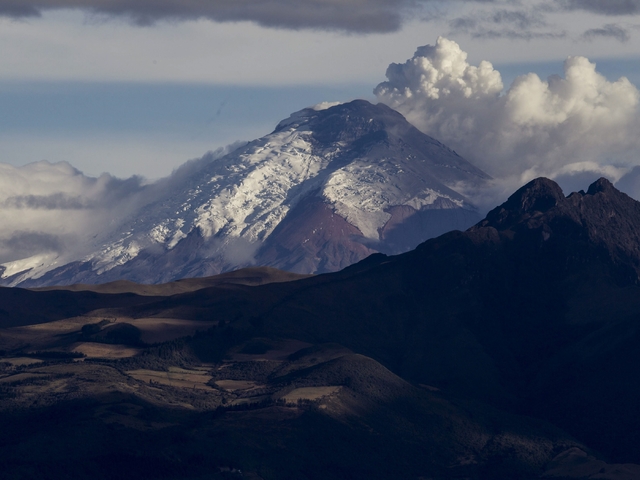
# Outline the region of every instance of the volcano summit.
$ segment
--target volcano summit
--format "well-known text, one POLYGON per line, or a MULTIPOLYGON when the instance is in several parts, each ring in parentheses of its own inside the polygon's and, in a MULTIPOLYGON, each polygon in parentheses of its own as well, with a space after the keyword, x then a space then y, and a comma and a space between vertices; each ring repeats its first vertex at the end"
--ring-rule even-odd
POLYGON ((407 251, 426 239, 454 229, 464 229, 480 219, 475 207, 458 191, 460 186, 476 187, 488 180, 488 176, 441 143, 417 130, 398 113, 382 104, 373 105, 363 99, 326 108, 318 107, 301 110, 278 124, 273 132, 217 159, 204 157, 196 170, 117 226, 96 238, 92 253, 69 263, 58 258, 20 260, 3 264, 2 283, 6 285, 36 286, 57 284, 94 283, 125 279, 147 283, 159 283, 186 277, 205 276, 255 264, 271 266, 299 273, 319 273, 339 270, 375 252, 395 254, 407 251))

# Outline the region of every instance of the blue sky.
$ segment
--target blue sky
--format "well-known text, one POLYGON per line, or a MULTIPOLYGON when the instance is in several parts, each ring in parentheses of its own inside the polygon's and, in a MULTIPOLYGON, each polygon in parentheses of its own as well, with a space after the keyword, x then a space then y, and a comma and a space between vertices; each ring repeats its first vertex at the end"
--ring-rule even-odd
POLYGON ((317 86, 239 86, 174 83, 154 83, 46 81, 26 82, 9 81, 2 84, 0 90, 0 144, 0 158, 5 162, 19 165, 45 159, 51 162, 68 161, 86 173, 94 176, 106 172, 122 176, 141 174, 151 179, 166 175, 186 160, 202 156, 206 152, 239 140, 251 140, 271 132, 279 120, 304 107, 322 102, 326 99, 349 100, 353 98, 367 98, 374 101, 371 86, 358 84, 317 86))
POLYGON ((501 74, 506 89, 518 75, 534 71, 544 78, 553 73, 562 74, 562 64, 567 55, 583 55, 598 63, 598 70, 612 81, 623 75, 640 86, 640 15, 635 2, 555 1, 511 2, 365 0, 341 2, 344 10, 327 14, 323 9, 330 0, 312 0, 289 16, 286 2, 274 1, 272 11, 228 11, 209 7, 223 2, 189 1, 190 8, 168 0, 164 10, 148 11, 137 1, 122 2, 24 1, 25 10, 17 12, 0 0, 0 41, 3 45, 0 55, 0 162, 21 165, 40 160, 67 161, 90 176, 108 172, 123 178, 137 173, 151 179, 165 176, 182 163, 238 139, 248 140, 270 132, 278 121, 294 111, 322 101, 344 101, 356 98, 376 99, 371 91, 385 79, 385 70, 391 62, 405 62, 420 45, 433 44, 440 34, 457 41, 467 53, 472 66, 488 59, 501 74), (364 18, 361 13, 368 9, 376 15, 364 18), (119 11, 114 5, 128 5, 119 11))

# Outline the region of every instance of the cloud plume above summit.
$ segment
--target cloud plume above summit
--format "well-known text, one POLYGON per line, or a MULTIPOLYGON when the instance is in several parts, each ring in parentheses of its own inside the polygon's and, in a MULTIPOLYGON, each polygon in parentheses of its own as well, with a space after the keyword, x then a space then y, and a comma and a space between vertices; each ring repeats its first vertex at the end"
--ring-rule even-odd
POLYGON ((541 175, 554 176, 613 165, 632 166, 640 146, 637 134, 640 125, 638 108, 640 93, 625 77, 611 82, 598 72, 595 64, 580 56, 568 57, 564 64, 564 74, 543 79, 532 73, 519 76, 506 90, 499 72, 486 60, 475 66, 468 63, 466 54, 456 42, 439 37, 435 45, 419 47, 412 58, 401 64, 391 64, 386 73, 388 80, 378 85, 375 92, 379 100, 398 110, 420 129, 444 142, 493 176, 529 178, 541 175))
POLYGON ((203 166, 223 156, 244 143, 240 142, 205 154, 202 158, 188 161, 167 177, 148 184, 142 177, 134 176, 123 180, 106 173, 96 178, 87 176, 66 162, 51 163, 44 160, 19 167, 0 162, 0 223, 3 227, 0 233, 0 264, 35 256, 57 257, 60 264, 79 259, 105 241, 104 235, 131 215, 137 215, 146 205, 170 197, 176 188, 182 186, 184 179, 197 174, 203 166))

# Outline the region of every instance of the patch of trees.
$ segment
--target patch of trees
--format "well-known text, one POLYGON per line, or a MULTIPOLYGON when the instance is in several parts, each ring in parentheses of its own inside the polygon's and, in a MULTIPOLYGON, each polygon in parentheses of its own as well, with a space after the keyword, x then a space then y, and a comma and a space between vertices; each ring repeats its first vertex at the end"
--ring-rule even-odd
POLYGON ((116 344, 121 344, 133 346, 138 346, 143 344, 141 340, 141 331, 133 325, 126 323, 118 323, 103 330, 94 336, 95 340, 101 343, 116 344))
POLYGON ((254 335, 251 329, 237 328, 223 321, 216 327, 213 327, 204 332, 197 332, 190 340, 190 346, 197 357, 202 361, 216 363, 222 361, 230 348, 248 340, 254 335))
MULTIPOLYGON (((251 339, 254 335, 254 328, 237 328, 222 320, 218 326, 214 326, 205 331, 198 331, 191 337, 187 336, 151 346, 142 345, 148 347, 139 355, 126 359, 118 360, 118 366, 124 370, 139 368, 146 368, 156 370, 162 370, 169 366, 180 366, 186 368, 195 363, 207 362, 212 363, 220 363, 225 357, 229 349, 251 339)), ((262 350, 272 346, 257 344, 249 348, 262 350)), ((118 324, 103 330, 107 332, 118 325, 126 324, 118 324)), ((98 341, 95 336, 93 341, 98 341)))
POLYGON ((274 348, 272 344, 262 339, 253 339, 248 342, 245 345, 240 351, 240 353, 247 354, 264 354, 270 350, 274 348))
POLYGON ((253 381, 263 383, 268 382, 275 370, 281 366, 281 362, 266 360, 261 361, 257 361, 237 362, 229 364, 223 370, 215 370, 211 372, 212 378, 211 384, 218 380, 242 380, 253 381))
POLYGON ((81 329, 81 333, 83 337, 87 339, 92 336, 100 332, 104 326, 108 325, 113 322, 107 319, 103 319, 102 321, 95 323, 88 324, 84 325, 81 329))
POLYGON ((222 403, 213 412, 214 416, 218 416, 223 414, 226 412, 238 412, 263 409, 270 407, 295 407, 307 410, 311 410, 317 408, 317 401, 302 398, 297 400, 296 402, 288 402, 283 398, 276 398, 268 397, 262 399, 259 401, 230 404, 223 398, 222 403))
POLYGON ((0 388, 0 399, 13 399, 17 397, 18 396, 17 392, 12 388, 7 386, 3 386, 1 387, 0 388))
POLYGON ((73 359, 84 358, 87 356, 81 352, 77 352, 71 351, 72 352, 60 351, 35 351, 35 352, 24 354, 25 357, 42 359, 61 360, 66 360, 73 359))
POLYGON ((281 398, 275 399, 269 397, 256 402, 247 402, 235 404, 228 404, 223 399, 223 404, 217 407, 214 413, 217 416, 225 413, 226 412, 234 412, 256 410, 274 406, 286 406, 285 400, 281 398))
POLYGON ((133 346, 140 346, 144 345, 141 339, 141 331, 136 327, 128 323, 117 323, 113 324, 107 319, 97 323, 84 325, 81 330, 82 339, 86 341, 109 344, 119 344, 133 346), (103 328, 107 325, 110 325, 106 328, 103 328))
POLYGON ((199 363, 198 359, 192 352, 189 341, 189 337, 184 337, 158 344, 145 348, 142 353, 136 356, 115 361, 117 368, 123 371, 142 368, 161 371, 165 370, 170 366, 177 366, 187 368, 195 363, 199 363))

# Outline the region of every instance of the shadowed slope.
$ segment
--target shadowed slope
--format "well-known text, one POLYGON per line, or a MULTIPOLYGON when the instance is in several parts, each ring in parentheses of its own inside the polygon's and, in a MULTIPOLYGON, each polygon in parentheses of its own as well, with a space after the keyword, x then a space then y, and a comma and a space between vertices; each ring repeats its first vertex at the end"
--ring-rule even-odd
MULTIPOLYGON (((332 341, 374 358, 404 378, 442 388, 457 395, 487 401, 504 408, 543 415, 619 461, 640 462, 639 413, 635 400, 640 377, 636 320, 640 305, 638 278, 640 234, 640 204, 614 189, 606 179, 594 183, 587 193, 575 193, 565 198, 556 183, 540 178, 522 188, 468 232, 453 232, 426 242, 412 252, 395 257, 377 255, 340 272, 281 285, 267 285, 251 291, 239 288, 225 296, 210 289, 166 300, 161 307, 193 319, 209 310, 240 328, 256 328, 266 334, 292 337, 313 343, 332 341)), ((135 311, 141 316, 148 308, 140 305, 135 311)))

